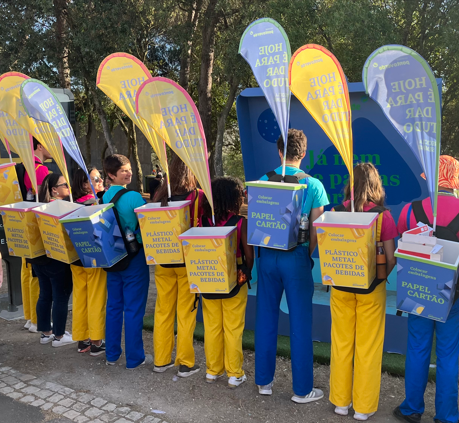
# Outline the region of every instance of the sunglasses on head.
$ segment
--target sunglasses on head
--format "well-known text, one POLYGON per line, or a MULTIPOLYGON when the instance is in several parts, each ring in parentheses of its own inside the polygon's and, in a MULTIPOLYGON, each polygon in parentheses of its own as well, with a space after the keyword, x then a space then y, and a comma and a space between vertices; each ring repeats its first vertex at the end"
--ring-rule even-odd
POLYGON ((64 187, 68 189, 69 187, 67 182, 62 184, 56 185, 57 189, 59 187, 64 187))

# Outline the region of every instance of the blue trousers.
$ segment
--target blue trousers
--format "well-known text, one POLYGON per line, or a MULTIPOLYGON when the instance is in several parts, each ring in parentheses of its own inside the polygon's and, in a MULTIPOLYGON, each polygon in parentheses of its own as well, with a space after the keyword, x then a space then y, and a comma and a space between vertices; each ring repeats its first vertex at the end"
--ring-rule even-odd
POLYGON ((287 252, 273 249, 261 248, 258 272, 257 301, 255 343, 255 381, 257 385, 267 385, 273 381, 275 372, 279 313, 282 296, 285 289, 289 313, 291 354, 293 385, 293 392, 300 397, 309 394, 313 387, 313 355, 312 332, 312 300, 314 289, 308 247, 298 246, 293 252, 287 252))
POLYGON ((40 290, 38 301, 36 306, 37 316, 37 330, 44 332, 53 330, 54 335, 59 336, 64 335, 67 321, 69 299, 72 292, 73 285, 72 274, 70 269, 70 265, 56 260, 49 260, 48 264, 44 265, 39 265, 33 264, 33 269, 38 278, 40 290), (51 328, 51 316, 52 314, 53 326, 51 328))
POLYGON ((459 418, 458 407, 458 373, 459 351, 459 301, 456 301, 451 310, 446 322, 442 323, 413 315, 408 316, 408 343, 405 370, 405 393, 406 397, 400 408, 404 416, 416 413, 423 414, 425 408, 424 395, 428 380, 428 375, 434 331, 436 335, 436 353, 437 357, 435 406, 436 410, 436 419, 443 423, 457 423, 459 418))
POLYGON ((142 335, 143 322, 148 294, 149 284, 149 268, 146 263, 143 249, 141 249, 134 258, 127 269, 121 272, 107 272, 107 290, 106 335, 106 357, 108 361, 117 361, 122 354, 121 341, 124 314, 125 335, 126 368, 134 368, 141 364, 145 359, 142 335))

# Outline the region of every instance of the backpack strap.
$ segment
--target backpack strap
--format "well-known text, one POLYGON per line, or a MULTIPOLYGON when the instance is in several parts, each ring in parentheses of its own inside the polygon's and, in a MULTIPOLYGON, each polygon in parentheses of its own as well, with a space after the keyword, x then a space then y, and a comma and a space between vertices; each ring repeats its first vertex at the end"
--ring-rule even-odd
POLYGON ((410 226, 410 218, 412 210, 412 203, 410 203, 407 211, 406 220, 407 229, 409 230, 411 229, 410 226))
POLYGON ((113 197, 109 203, 111 203, 116 204, 119 199, 126 193, 131 191, 133 191, 125 188, 122 189, 116 193, 114 197, 113 197))
POLYGON ((377 222, 376 239, 377 242, 381 242, 382 221, 383 222, 384 211, 389 210, 382 206, 376 206, 371 209, 367 211, 370 212, 375 212, 379 214, 377 222))
POLYGON ((454 233, 456 235, 459 231, 459 214, 457 214, 455 218, 447 225, 447 229, 454 233))
POLYGON ((237 215, 233 215, 225 224, 224 226, 236 226, 239 221, 243 218, 243 216, 237 215))
POLYGON ((344 212, 348 211, 344 205, 342 204, 340 204, 336 206, 332 209, 336 212, 344 212))
POLYGON ((268 174, 267 172, 265 176, 269 178, 267 179, 270 180, 270 178, 278 174, 273 170, 271 171, 268 172, 268 174))
POLYGON ((288 183, 299 184, 299 181, 306 178, 310 177, 311 176, 303 172, 296 173, 295 175, 287 175, 283 176, 280 174, 278 174, 274 171, 270 171, 264 176, 268 177, 268 181, 275 182, 283 182, 288 183))
POLYGON ((199 192, 197 188, 196 187, 195 191, 194 208, 194 227, 197 227, 198 217, 199 199, 199 192))
POLYGON ((414 216, 417 222, 420 222, 428 225, 432 225, 431 224, 425 211, 422 205, 422 201, 416 201, 412 203, 412 205, 414 216))

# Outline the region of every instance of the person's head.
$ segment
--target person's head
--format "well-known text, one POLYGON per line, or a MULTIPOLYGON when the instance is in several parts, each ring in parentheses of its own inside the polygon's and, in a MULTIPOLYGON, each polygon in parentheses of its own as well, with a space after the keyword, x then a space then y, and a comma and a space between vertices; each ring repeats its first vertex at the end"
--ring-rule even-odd
MULTIPOLYGON (((439 178, 438 185, 440 189, 451 191, 459 189, 459 161, 452 157, 447 155, 441 155, 439 159, 439 178)), ((425 179, 424 173, 420 176, 425 179)))
MULTIPOLYGON (((375 166, 371 163, 359 163, 354 168, 354 204, 356 212, 362 212, 365 204, 370 202, 380 206, 384 206, 385 193, 379 173, 375 166)), ((351 200, 351 191, 349 182, 346 186, 344 191, 345 195, 345 200, 351 200)))
MULTIPOLYGON (((80 198, 92 193, 91 185, 90 185, 88 177, 85 171, 79 168, 75 173, 72 183, 72 193, 74 200, 78 200, 80 198)), ((96 168, 92 167, 88 169, 90 176, 92 182, 96 192, 96 193, 104 190, 99 171, 96 168)))
MULTIPOLYGON (((166 177, 166 182, 169 177, 171 192, 172 195, 182 195, 194 190, 197 186, 197 179, 191 171, 179 157, 174 154, 169 167, 169 173, 166 177)), ((161 202, 163 206, 167 206, 167 196, 168 198, 167 183, 164 183, 162 185, 155 194, 154 199, 155 202, 161 202)))
MULTIPOLYGON (((303 131, 295 129, 289 129, 288 132, 287 142, 286 161, 293 163, 301 162, 304 157, 306 153, 307 147, 307 139, 303 131)), ((284 140, 281 134, 277 141, 277 146, 281 160, 283 160, 284 148, 284 140)))
POLYGON ((91 180, 92 183, 96 192, 96 193, 104 191, 104 185, 103 180, 99 171, 96 167, 91 167, 88 169, 91 180))
POLYGON ((58 199, 62 200, 70 195, 69 187, 65 179, 62 175, 55 173, 50 173, 44 178, 39 195, 39 202, 48 203, 53 199, 58 199))
POLYGON ((105 158, 104 163, 104 170, 112 185, 118 185, 125 186, 129 184, 132 179, 132 175, 131 164, 128 158, 122 155, 118 154, 114 154, 105 158))
POLYGON ((46 160, 50 159, 53 157, 51 155, 38 140, 34 137, 33 138, 33 142, 34 154, 43 162, 46 160))
MULTIPOLYGON (((244 202, 245 195, 244 192, 244 187, 242 183, 238 178, 232 177, 217 177, 212 182, 212 193, 214 205, 215 220, 216 224, 227 219, 229 214, 232 213, 238 215, 244 202)), ((209 203, 207 199, 204 199, 203 205, 204 215, 210 218, 212 215, 212 211, 209 203)))

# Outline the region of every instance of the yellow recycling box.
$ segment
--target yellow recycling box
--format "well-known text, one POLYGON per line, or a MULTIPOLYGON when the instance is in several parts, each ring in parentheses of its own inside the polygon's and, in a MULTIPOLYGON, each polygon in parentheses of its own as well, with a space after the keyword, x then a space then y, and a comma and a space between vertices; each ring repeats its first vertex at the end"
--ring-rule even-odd
POLYGON ((70 264, 78 260, 79 257, 63 225, 59 220, 78 209, 85 206, 83 205, 60 200, 57 200, 50 203, 42 205, 34 210, 37 219, 44 245, 46 255, 50 258, 70 264))
POLYGON ((376 224, 379 213, 356 212, 352 213, 340 212, 326 212, 312 224, 317 228, 317 234, 321 271, 322 284, 328 285, 366 289, 370 287, 376 275, 376 224))
POLYGON ((190 213, 189 209, 190 201, 178 201, 174 202, 169 202, 167 207, 161 207, 161 203, 149 203, 134 210, 137 214, 139 222, 146 259, 148 265, 164 264, 182 264, 184 261, 182 246, 179 236, 190 228, 190 213))
POLYGON ((23 200, 19 184, 15 167, 15 163, 9 163, 5 164, 0 164, 0 206, 22 201, 23 200))
POLYGON ((44 203, 28 202, 19 202, 13 204, 5 205, 0 207, 0 215, 2 216, 8 248, 9 255, 27 258, 35 258, 44 255, 45 251, 43 243, 34 210, 37 207, 44 203))
POLYGON ((237 237, 237 227, 206 227, 204 228, 192 228, 179 237, 182 241, 190 289, 192 293, 230 293, 237 283, 237 268, 236 259, 237 237))

